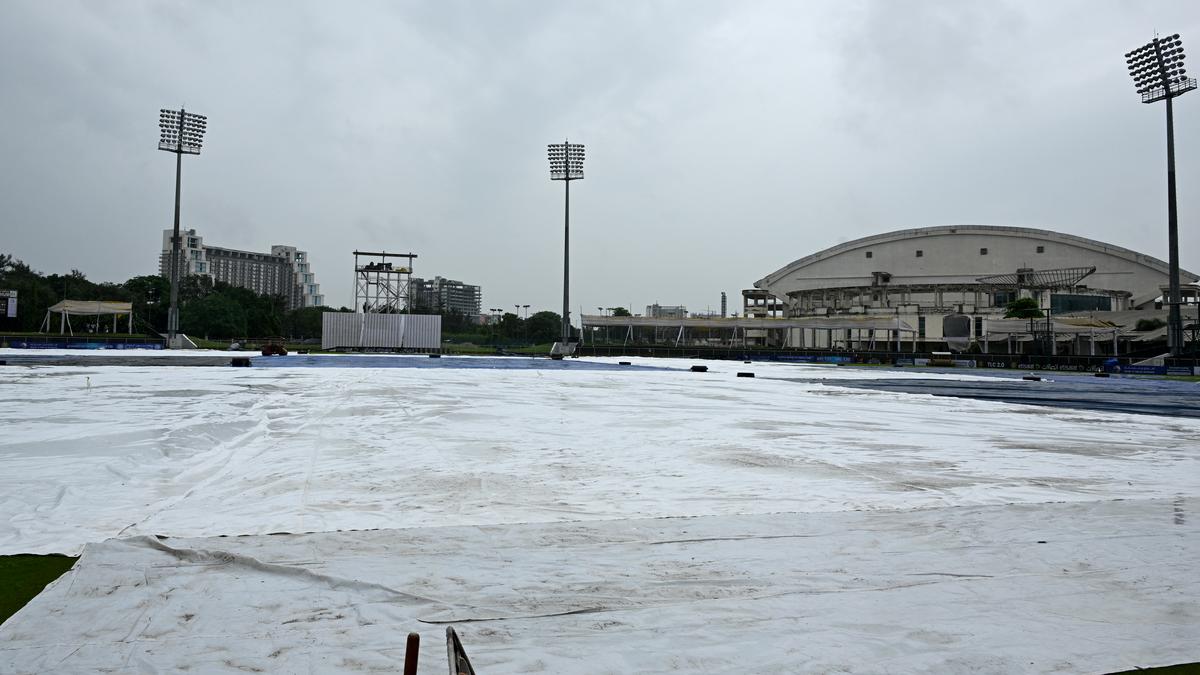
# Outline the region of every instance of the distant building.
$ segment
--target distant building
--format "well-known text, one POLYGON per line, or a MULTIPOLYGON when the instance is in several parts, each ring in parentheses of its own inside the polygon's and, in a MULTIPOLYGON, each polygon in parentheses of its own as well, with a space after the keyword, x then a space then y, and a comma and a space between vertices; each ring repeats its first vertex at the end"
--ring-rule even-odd
MULTIPOLYGON (((285 296, 288 309, 324 305, 324 299, 309 263, 307 253, 291 246, 273 245, 270 253, 251 252, 206 245, 194 228, 181 232, 181 264, 180 277, 191 275, 209 276, 214 282, 221 282, 251 290, 259 294, 285 296)), ((159 265, 161 276, 168 277, 170 272, 171 242, 172 230, 164 230, 159 265)))
POLYGON ((481 314, 481 286, 466 284, 460 281, 447 279, 437 276, 428 280, 416 277, 411 278, 410 293, 414 300, 415 305, 439 312, 452 312, 467 316, 477 316, 481 314))
POLYGON ((656 304, 646 306, 645 316, 651 318, 665 318, 669 319, 684 318, 688 316, 687 310, 685 306, 665 306, 656 304))

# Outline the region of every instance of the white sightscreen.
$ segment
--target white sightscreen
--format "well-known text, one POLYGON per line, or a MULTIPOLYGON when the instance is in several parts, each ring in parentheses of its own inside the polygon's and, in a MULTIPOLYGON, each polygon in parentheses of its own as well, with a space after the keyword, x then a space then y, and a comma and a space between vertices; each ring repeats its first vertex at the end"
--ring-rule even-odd
POLYGON ((431 350, 441 348, 441 316, 434 315, 326 312, 322 316, 322 349, 351 348, 431 350))

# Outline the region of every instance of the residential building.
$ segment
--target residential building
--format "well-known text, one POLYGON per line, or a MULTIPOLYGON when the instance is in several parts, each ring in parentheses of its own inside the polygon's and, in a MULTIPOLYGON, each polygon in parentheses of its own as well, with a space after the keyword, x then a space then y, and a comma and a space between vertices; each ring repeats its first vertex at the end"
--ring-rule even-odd
POLYGON ((466 284, 459 281, 436 276, 432 279, 411 278, 410 293, 416 306, 425 307, 437 312, 452 312, 467 316, 477 316, 481 314, 481 286, 466 284))
POLYGON ((274 245, 271 248, 272 255, 281 256, 290 263, 293 282, 290 306, 296 307, 324 306, 324 298, 320 291, 320 286, 315 280, 315 275, 311 270, 307 252, 297 250, 294 246, 274 245))
MULTIPOLYGON (((260 294, 285 296, 288 309, 324 305, 324 299, 309 263, 307 253, 290 246, 274 245, 269 253, 245 251, 208 245, 195 229, 181 230, 181 277, 192 275, 207 276, 213 280, 248 289, 260 294)), ((169 276, 172 230, 164 230, 159 264, 161 276, 169 276)))

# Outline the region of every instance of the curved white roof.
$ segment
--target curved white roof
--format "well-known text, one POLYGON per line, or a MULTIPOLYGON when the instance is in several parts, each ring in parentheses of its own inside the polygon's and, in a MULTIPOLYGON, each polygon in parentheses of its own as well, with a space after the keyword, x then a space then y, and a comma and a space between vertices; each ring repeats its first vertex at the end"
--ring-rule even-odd
MULTIPOLYGON (((892 275, 892 284, 919 283, 972 283, 979 277, 999 273, 1012 272, 1021 267, 1045 269, 1083 265, 1097 265, 1097 273, 1089 280, 1094 286, 1114 290, 1126 290, 1141 298, 1158 295, 1157 285, 1166 283, 1168 264, 1162 260, 1121 247, 1081 236, 1033 228, 978 225, 950 225, 892 231, 841 243, 796 260, 755 282, 754 286, 784 299, 789 291, 869 285, 873 271, 885 271, 892 275)), ((1194 274, 1181 270, 1181 282, 1186 284, 1199 278, 1194 274)))

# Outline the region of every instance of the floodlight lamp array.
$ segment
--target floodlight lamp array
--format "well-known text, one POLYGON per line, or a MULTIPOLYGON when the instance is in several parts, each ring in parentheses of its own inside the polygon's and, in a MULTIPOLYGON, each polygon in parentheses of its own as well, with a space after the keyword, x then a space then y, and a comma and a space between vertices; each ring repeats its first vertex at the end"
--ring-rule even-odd
POLYGON ((561 144, 548 144, 547 149, 551 176, 551 180, 575 180, 584 178, 583 165, 585 154, 585 148, 583 144, 574 144, 567 142, 561 144))
POLYGON ((1187 77, 1185 65, 1185 55, 1179 33, 1163 38, 1156 38, 1151 42, 1126 54, 1126 61, 1137 92, 1142 95, 1145 102, 1153 102, 1169 96, 1178 95, 1195 87, 1195 81, 1187 77))
POLYGON ((207 123, 207 117, 182 110, 178 111, 163 109, 160 112, 160 136, 159 149, 172 152, 187 154, 199 154, 201 149, 207 123))

